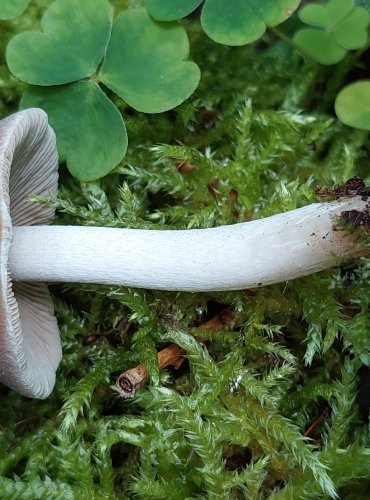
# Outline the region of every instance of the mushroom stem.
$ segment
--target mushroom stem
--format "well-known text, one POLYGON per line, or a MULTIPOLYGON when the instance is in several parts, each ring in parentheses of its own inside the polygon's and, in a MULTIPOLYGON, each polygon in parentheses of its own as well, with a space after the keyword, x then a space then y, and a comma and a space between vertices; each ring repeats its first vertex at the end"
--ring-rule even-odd
POLYGON ((14 232, 9 261, 10 273, 14 281, 72 282, 112 284, 134 287, 182 291, 232 290, 256 287, 285 281, 316 272, 336 265, 345 258, 363 255, 365 250, 357 246, 346 231, 336 230, 334 218, 346 210, 366 210, 366 203, 359 195, 332 202, 312 204, 305 207, 251 222, 206 229, 160 231, 98 227, 58 226, 22 226, 13 228, 14 232))

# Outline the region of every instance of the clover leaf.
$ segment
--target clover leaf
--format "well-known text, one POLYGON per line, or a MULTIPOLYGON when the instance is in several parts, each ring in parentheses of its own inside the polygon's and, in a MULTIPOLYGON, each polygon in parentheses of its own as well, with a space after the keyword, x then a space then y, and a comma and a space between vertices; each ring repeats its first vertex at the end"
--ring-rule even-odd
POLYGON ((127 10, 112 21, 112 9, 107 0, 55 0, 44 14, 41 24, 41 31, 25 32, 13 37, 7 48, 7 63, 13 74, 21 80, 38 87, 31 87, 25 92, 21 104, 22 108, 38 106, 47 111, 51 123, 56 130, 58 149, 72 175, 84 181, 96 179, 105 175, 120 162, 127 149, 127 137, 124 122, 117 108, 108 98, 100 86, 101 82, 136 110, 152 113, 163 112, 180 104, 191 95, 199 83, 200 71, 196 64, 187 60, 189 49, 186 32, 178 23, 160 24, 152 20, 143 9, 127 10))
POLYGON ((121 115, 116 107, 95 82, 88 80, 83 80, 72 84, 45 88, 39 87, 30 87, 24 94, 21 101, 21 108, 40 107, 48 113, 50 122, 56 133, 58 140, 58 150, 61 160, 66 162, 71 174, 83 181, 92 181, 105 175, 120 162, 127 149, 127 136, 125 126, 121 115))
POLYGON ((94 73, 105 52, 109 40, 112 21, 112 10, 107 0, 85 0, 77 6, 76 0, 58 0, 51 4, 42 19, 41 26, 42 32, 32 31, 21 33, 13 38, 9 43, 7 49, 7 60, 10 71, 20 79, 28 83, 36 85, 56 85, 75 81, 81 78, 90 76, 94 73))
POLYGON ((170 23, 164 26, 154 22, 141 10, 129 10, 122 13, 115 21, 105 61, 100 73, 100 78, 102 82, 131 106, 137 110, 149 113, 157 113, 171 109, 184 101, 184 96, 188 97, 194 90, 200 80, 200 72, 198 67, 195 63, 183 60, 188 57, 189 49, 188 39, 184 30, 178 23, 170 23), (123 51, 121 47, 131 47, 132 50, 123 51))
POLYGON ((203 0, 147 0, 146 5, 147 5, 147 9, 151 16, 157 20, 164 21, 171 21, 180 19, 186 16, 192 12, 201 4, 203 0))
POLYGON ((370 16, 365 7, 354 5, 353 0, 331 0, 324 5, 318 4, 309 4, 302 8, 298 14, 301 21, 308 25, 312 26, 312 28, 304 28, 300 30, 295 34, 294 39, 296 46, 313 59, 318 62, 325 65, 329 65, 337 63, 346 55, 347 51, 361 48, 366 45, 368 36, 367 32, 370 16))
POLYGON ((342 89, 336 97, 335 106, 335 112, 340 120, 347 125, 356 128, 370 131, 370 80, 362 80, 351 84, 342 89))
POLYGON ((0 0, 0 20, 5 20, 12 19, 22 14, 30 3, 30 0, 0 0))
POLYGON ((359 0, 364 7, 370 12, 370 0, 359 0))
MULTIPOLYGON (((258 0, 234 0, 226 5, 225 0, 206 0, 201 15, 201 23, 204 30, 211 39, 218 43, 235 46, 245 45, 254 41, 261 37, 267 28, 275 26, 287 19, 299 5, 300 0, 258 0)), ((178 19, 188 14, 203 2, 202 1, 178 0, 147 0, 146 6, 149 13, 155 20, 166 21, 178 19)))

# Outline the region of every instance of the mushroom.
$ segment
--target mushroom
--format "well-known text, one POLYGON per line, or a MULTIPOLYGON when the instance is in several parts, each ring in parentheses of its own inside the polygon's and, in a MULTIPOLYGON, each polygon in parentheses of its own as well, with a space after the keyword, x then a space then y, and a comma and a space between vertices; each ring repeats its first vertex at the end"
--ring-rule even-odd
POLYGON ((48 125, 46 113, 37 109, 29 109, 18 113, 0 122, 1 257, 1 282, 3 287, 0 305, 0 380, 24 395, 41 398, 47 397, 52 390, 55 380, 55 372, 61 357, 60 341, 51 301, 44 282, 70 282, 110 284, 166 290, 196 292, 246 289, 286 281, 334 266, 348 258, 363 255, 369 251, 358 246, 349 233, 336 228, 335 219, 343 213, 367 211, 367 195, 354 192, 335 201, 314 204, 263 219, 232 225, 206 229, 157 231, 100 227, 48 226, 54 211, 49 207, 29 202, 29 198, 34 195, 55 197, 57 189, 57 157, 54 134, 48 125))
POLYGON ((49 395, 55 385, 55 373, 61 359, 61 345, 58 327, 54 314, 52 301, 46 285, 38 282, 30 283, 26 281, 12 284, 11 275, 7 264, 12 242, 12 226, 38 225, 47 224, 54 215, 53 207, 31 203, 27 200, 34 194, 55 197, 57 192, 58 174, 58 158, 55 145, 55 136, 48 123, 46 114, 42 110, 33 109, 15 114, 0 121, 0 285, 0 381, 24 395, 32 397, 43 398, 49 395))

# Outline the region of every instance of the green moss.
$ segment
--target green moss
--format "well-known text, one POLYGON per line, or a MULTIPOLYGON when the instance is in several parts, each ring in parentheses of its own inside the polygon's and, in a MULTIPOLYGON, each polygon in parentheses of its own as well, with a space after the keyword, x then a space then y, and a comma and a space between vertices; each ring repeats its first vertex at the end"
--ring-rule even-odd
MULTIPOLYGON (((249 292, 193 294, 78 285, 51 286, 64 346, 64 354, 53 395, 45 401, 28 400, 1 386, 0 427, 0 498, 54 499, 107 498, 274 498, 334 497, 334 487, 343 498, 363 498, 370 482, 368 428, 361 419, 355 399, 358 367, 369 364, 369 261, 361 258, 350 271, 336 269, 302 279, 249 292), (144 361, 149 368, 150 382, 130 401, 121 400, 113 386, 117 374, 144 361), (159 372, 155 352, 172 341, 184 348, 188 361, 179 372, 159 372), (205 321, 226 308, 231 316, 219 331, 201 328, 205 321), (308 439, 303 435, 328 407, 326 421, 317 424, 308 439), (87 346, 84 338, 96 335, 87 346)), ((194 59, 202 69, 202 83, 191 99, 172 111, 159 115, 144 115, 131 110, 126 120, 131 143, 125 160, 109 175, 95 183, 78 183, 61 165, 59 198, 51 201, 58 210, 55 223, 158 229, 208 227, 263 217, 315 202, 313 187, 318 184, 330 187, 354 175, 368 176, 369 136, 345 127, 336 120, 329 105, 320 106, 323 73, 313 71, 291 48, 268 33, 258 45, 234 48, 214 44, 202 34, 197 20, 186 20, 194 59)), ((0 69, 0 103, 2 116, 15 111, 23 88, 9 73, 3 63, 0 69)), ((2 53, 9 34, 36 26, 46 3, 38 1, 18 20, 3 24, 1 44, 2 53)), ((116 0, 117 7, 133 3, 116 0)))

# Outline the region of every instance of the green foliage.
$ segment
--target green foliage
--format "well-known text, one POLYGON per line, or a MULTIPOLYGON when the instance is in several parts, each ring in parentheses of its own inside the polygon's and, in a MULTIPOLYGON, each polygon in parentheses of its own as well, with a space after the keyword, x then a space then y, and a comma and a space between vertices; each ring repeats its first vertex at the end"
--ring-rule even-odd
MULTIPOLYGON (((341 380, 332 384, 331 394, 327 399, 331 406, 331 426, 326 429, 325 443, 319 455, 320 459, 329 468, 331 477, 339 489, 346 484, 350 475, 355 484, 357 482, 355 478, 368 477, 369 473, 369 464, 368 460, 369 448, 365 446, 368 439, 365 430, 360 430, 349 445, 351 429, 357 418, 354 403, 354 397, 356 389, 356 378, 354 364, 348 360, 345 360, 341 375, 341 380)), ((273 499, 288 499, 300 498, 308 494, 319 497, 320 493, 317 483, 313 486, 311 472, 307 469, 300 477, 296 477, 282 489, 269 496, 273 499)), ((341 499, 341 490, 338 491, 341 499)))
POLYGON ((368 339, 368 335, 370 324, 369 308, 370 304, 370 266, 368 261, 364 260, 360 268, 361 274, 352 285, 351 307, 354 313, 352 319, 347 324, 344 336, 344 342, 346 347, 366 366, 370 366, 370 352, 368 339))
POLYGON ((109 88, 120 96, 128 104, 136 110, 149 113, 157 113, 165 111, 179 105, 194 91, 198 84, 200 76, 199 69, 195 63, 186 60, 189 54, 189 46, 187 36, 184 30, 176 23, 164 26, 157 23, 153 23, 143 10, 132 10, 123 13, 115 20, 106 56, 100 72, 101 81, 109 88), (122 53, 122 46, 132 48, 122 53), (143 77, 143 67, 149 78, 143 77), (136 42, 140 38, 140 45, 136 42))
POLYGON ((23 95, 21 102, 21 109, 36 107, 46 110, 57 136, 58 150, 61 160, 66 162, 72 175, 82 180, 91 180, 99 178, 110 172, 120 161, 126 152, 127 144, 127 135, 125 125, 121 115, 117 108, 101 89, 98 84, 90 80, 84 80, 65 86, 45 88, 39 87, 29 87, 23 95))
POLYGON ((313 27, 300 29, 294 36, 294 43, 303 53, 308 55, 321 64, 330 65, 338 63, 346 54, 348 50, 360 49, 366 45, 368 38, 367 28, 369 24, 370 16, 364 7, 354 5, 353 0, 330 0, 323 5, 315 3, 305 5, 299 12, 299 17, 302 22, 313 27))
MULTIPOLYGON (((198 294, 174 293, 88 285, 53 285, 51 289, 63 341, 63 357, 53 395, 45 401, 27 399, 4 387, 0 387, 0 496, 5 499, 163 498, 266 498, 270 499, 335 498, 366 498, 370 482, 368 425, 361 417, 355 400, 358 383, 357 369, 369 363, 369 259, 360 259, 347 266, 283 284, 252 290, 198 294), (119 397, 114 385, 118 374, 143 362, 150 372, 147 383, 130 402, 119 397), (157 351, 173 342, 184 348, 186 360, 180 369, 158 370, 157 351), (217 313, 223 318, 218 328, 209 328, 209 322, 217 313)), ((260 218, 317 201, 313 188, 317 185, 331 187, 356 174, 368 178, 369 134, 344 126, 331 112, 335 97, 347 76, 356 79, 365 60, 360 53, 346 56, 338 67, 313 66, 274 33, 265 33, 262 44, 230 48, 203 36, 197 21, 186 21, 194 59, 202 66, 202 80, 195 95, 175 109, 161 115, 130 112, 107 90, 110 100, 124 115, 131 142, 124 161, 104 178, 93 182, 79 182, 61 165, 59 198, 39 200, 57 207, 55 223, 155 229, 209 227, 260 218)), ((17 33, 37 29, 40 15, 51 1, 33 1, 25 15, 8 22, 0 40, 2 53, 8 40, 17 33)), ((24 87, 11 76, 4 64, 0 70, 0 109, 3 116, 17 109, 24 87)), ((58 106, 57 92, 82 85, 103 91, 102 84, 90 79, 41 89, 58 106)), ((108 110, 103 128, 93 125, 101 138, 98 148, 106 154, 104 133, 113 134, 108 110)), ((115 0, 116 12, 142 6, 139 0, 115 0)), ((82 96, 62 109, 78 108, 79 119, 84 120, 82 96)), ((90 145, 79 138, 82 154, 92 150, 95 134, 90 145)), ((74 117, 75 129, 89 127, 74 117)))
POLYGON ((115 19, 112 27, 112 8, 106 0, 99 0, 99 5, 93 0, 87 0, 82 3, 76 0, 56 0, 47 10, 41 20, 41 31, 27 31, 13 37, 7 48, 7 62, 12 73, 21 80, 37 86, 26 91, 21 107, 41 107, 48 112, 51 124, 56 128, 59 153, 73 175, 82 180, 88 181, 103 177, 117 165, 126 152, 127 140, 125 125, 118 110, 103 91, 99 83, 104 85, 125 100, 127 104, 138 110, 153 113, 162 112, 180 104, 194 91, 199 81, 199 70, 195 63, 184 61, 188 56, 188 43, 185 31, 178 25, 173 24, 165 27, 155 23, 141 9, 125 11, 115 19), (150 78, 143 78, 141 73, 144 66, 150 78), (53 87, 62 84, 69 84, 62 87, 53 87), (48 90, 43 86, 53 86, 48 90), (137 44, 138 37, 142 43, 137 44))
MULTIPOLYGON (((367 0, 328 0, 325 4, 311 3, 303 6, 298 12, 299 20, 312 27, 299 29, 291 40, 283 34, 278 34, 288 40, 293 42, 295 46, 306 58, 309 65, 316 61, 324 65, 338 64, 331 74, 323 72, 322 82, 326 85, 327 92, 324 96, 325 105, 333 105, 335 100, 335 110, 338 118, 347 125, 365 130, 369 130, 368 107, 368 97, 369 91, 366 79, 355 82, 340 90, 347 76, 353 72, 349 80, 356 79, 354 68, 362 53, 366 51, 369 45, 368 32, 370 17, 370 7, 367 0), (357 52, 351 54, 347 52, 357 49, 357 52)), ((312 72, 317 77, 317 68, 312 72)))
MULTIPOLYGON (((238 0, 227 6, 221 0, 206 0, 201 16, 201 24, 206 34, 215 42, 233 46, 243 45, 254 42, 263 35, 267 27, 273 27, 283 22, 292 14, 299 4, 299 0, 269 0, 262 3, 251 0, 238 0)), ((161 21, 170 21, 182 18, 190 13, 201 4, 201 0, 188 0, 184 2, 180 0, 147 0, 146 4, 148 12, 155 19, 161 21)))
POLYGON ((19 79, 34 85, 56 85, 72 82, 87 77, 94 73, 105 52, 110 35, 112 11, 109 3, 105 0, 87 0, 82 4, 77 4, 75 0, 56 0, 46 11, 41 20, 41 31, 30 31, 21 33, 12 39, 7 48, 7 60, 9 68, 19 79), (98 7, 93 11, 92 6, 98 7))
POLYGON ((183 18, 191 13, 201 4, 201 0, 183 0, 185 1, 177 0, 171 1, 165 0, 161 2, 157 0, 146 0, 146 6, 149 13, 152 17, 160 21, 171 21, 183 18))
POLYGON ((0 7, 0 20, 6 20, 14 18, 20 15, 25 11, 27 7, 31 0, 2 0, 0 7))
POLYGON ((370 130, 370 81, 366 80, 358 81, 343 88, 336 97, 335 106, 335 110, 338 117, 345 124, 353 127, 365 130, 370 130))
POLYGON ((341 311, 341 307, 331 289, 331 285, 330 281, 324 278, 312 280, 310 276, 301 281, 298 292, 301 296, 301 300, 303 307, 303 317, 308 324, 307 333, 307 348, 304 357, 305 363, 311 364, 316 354, 320 352, 324 354, 329 350, 340 333, 344 328, 344 323, 341 311))

